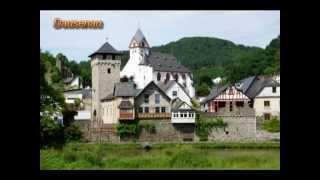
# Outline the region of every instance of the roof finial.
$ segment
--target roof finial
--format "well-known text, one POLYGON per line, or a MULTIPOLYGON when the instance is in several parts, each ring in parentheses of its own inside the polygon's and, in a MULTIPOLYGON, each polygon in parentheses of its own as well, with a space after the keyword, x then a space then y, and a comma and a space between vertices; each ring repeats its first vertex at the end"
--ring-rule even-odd
POLYGON ((107 36, 106 38, 106 42, 108 42, 109 38, 107 36))
POLYGON ((138 19, 138 29, 140 29, 140 21, 138 19))

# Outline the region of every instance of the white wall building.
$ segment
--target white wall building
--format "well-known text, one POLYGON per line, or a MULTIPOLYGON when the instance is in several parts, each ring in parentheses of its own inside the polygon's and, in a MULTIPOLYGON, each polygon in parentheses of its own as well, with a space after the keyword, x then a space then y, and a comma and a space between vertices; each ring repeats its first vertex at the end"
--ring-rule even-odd
POLYGON ((178 98, 184 102, 191 106, 191 98, 184 87, 179 83, 173 80, 172 80, 167 83, 159 82, 157 85, 172 99, 178 98))
POLYGON ((192 72, 188 69, 179 63, 175 57, 169 54, 159 53, 150 51, 150 47, 145 37, 139 28, 136 33, 132 39, 129 46, 130 53, 130 57, 127 63, 122 70, 120 74, 121 77, 133 77, 133 79, 136 84, 138 89, 142 89, 153 80, 155 83, 162 82, 166 83, 171 80, 175 80, 183 86, 190 97, 195 97, 195 91, 193 85, 193 80, 192 72))

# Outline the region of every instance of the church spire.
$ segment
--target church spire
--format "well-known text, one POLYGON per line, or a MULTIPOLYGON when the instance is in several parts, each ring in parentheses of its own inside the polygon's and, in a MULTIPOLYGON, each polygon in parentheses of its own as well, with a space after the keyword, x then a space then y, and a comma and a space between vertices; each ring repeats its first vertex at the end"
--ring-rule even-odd
POLYGON ((149 48, 149 45, 144 35, 140 29, 141 28, 138 28, 130 43, 129 48, 141 47, 145 48, 149 48))

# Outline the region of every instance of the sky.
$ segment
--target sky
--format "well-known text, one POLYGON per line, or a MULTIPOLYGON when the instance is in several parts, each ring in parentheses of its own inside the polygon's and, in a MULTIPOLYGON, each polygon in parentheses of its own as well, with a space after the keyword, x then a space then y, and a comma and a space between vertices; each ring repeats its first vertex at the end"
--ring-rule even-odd
POLYGON ((214 37, 231 41, 237 44, 265 48, 273 38, 276 38, 280 33, 280 11, 40 11, 40 48, 44 51, 48 51, 53 54, 62 53, 70 60, 77 60, 75 61, 88 60, 88 55, 99 49, 107 40, 116 50, 128 50, 128 46, 138 27, 142 30, 150 46, 157 46, 166 44, 173 41, 176 41, 184 37, 214 37), (66 20, 102 20, 104 24, 104 29, 54 29, 53 24, 54 18, 60 18, 66 20))

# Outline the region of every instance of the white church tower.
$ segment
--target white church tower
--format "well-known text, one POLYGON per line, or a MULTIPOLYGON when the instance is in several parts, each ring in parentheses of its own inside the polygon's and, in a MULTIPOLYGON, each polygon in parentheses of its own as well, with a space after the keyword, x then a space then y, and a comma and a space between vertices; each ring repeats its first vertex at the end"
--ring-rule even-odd
POLYGON ((141 89, 145 87, 152 79, 152 67, 140 66, 144 59, 146 59, 150 52, 150 47, 144 35, 140 29, 138 28, 129 45, 130 57, 127 63, 122 70, 120 74, 121 77, 126 77, 128 78, 133 77, 135 82, 137 86, 137 88, 141 89))

